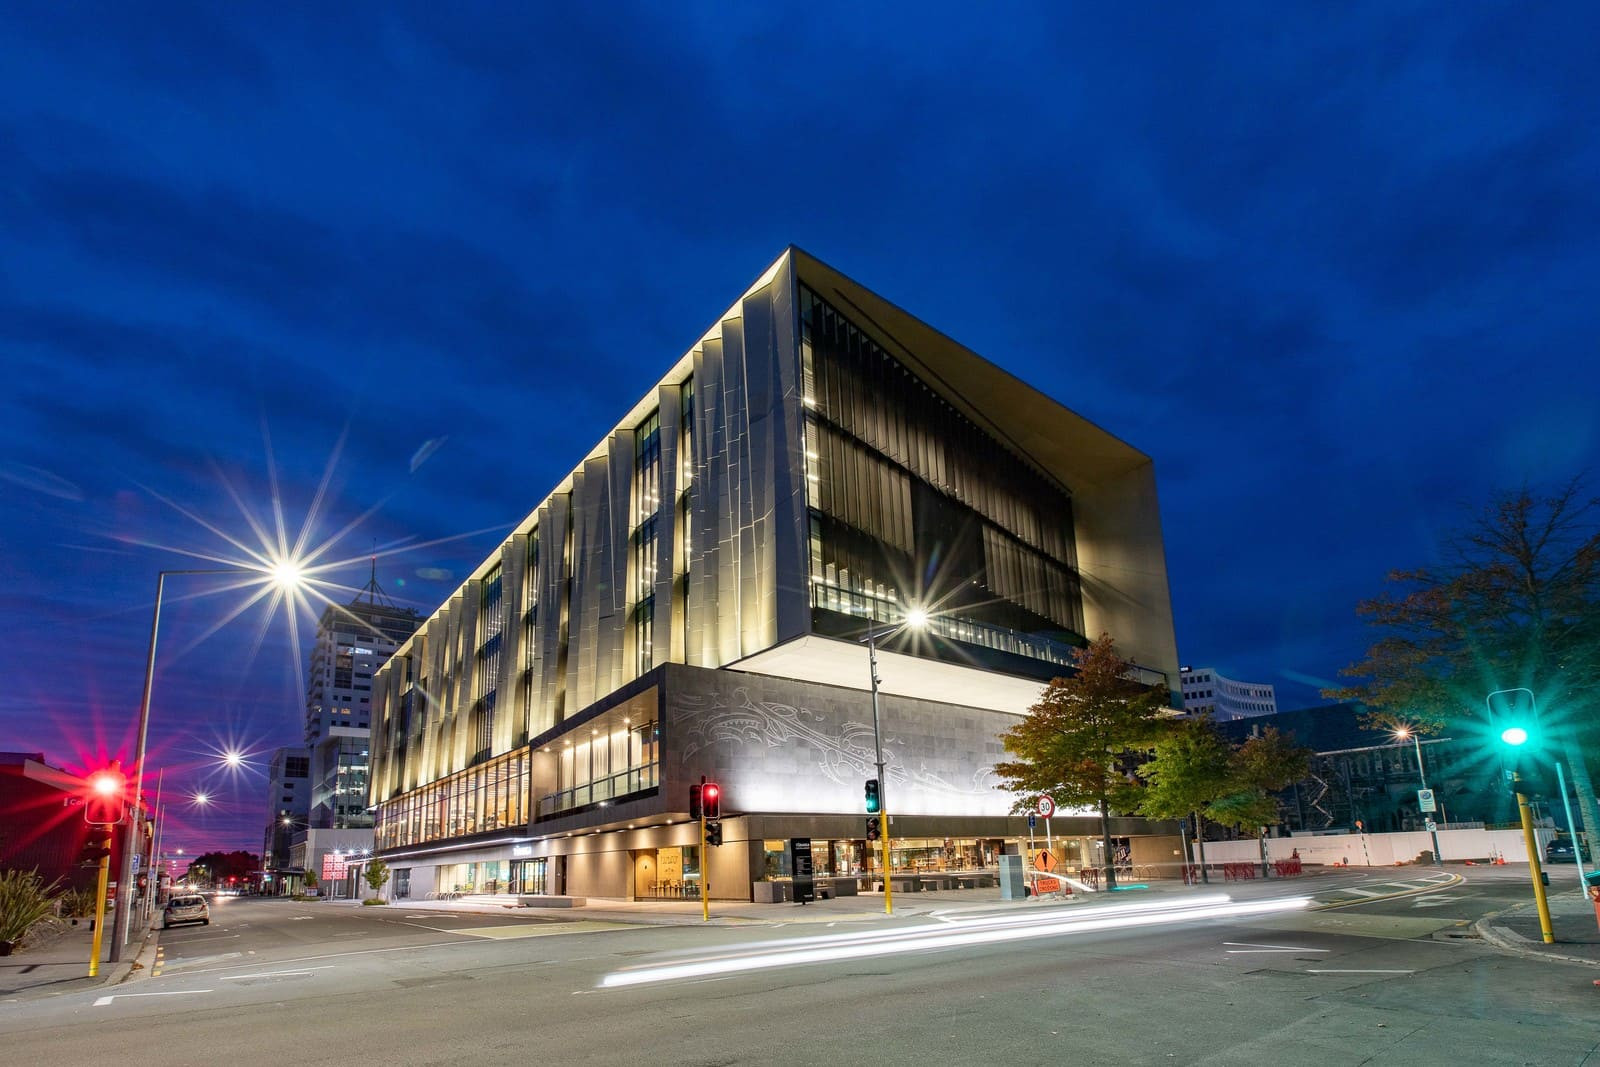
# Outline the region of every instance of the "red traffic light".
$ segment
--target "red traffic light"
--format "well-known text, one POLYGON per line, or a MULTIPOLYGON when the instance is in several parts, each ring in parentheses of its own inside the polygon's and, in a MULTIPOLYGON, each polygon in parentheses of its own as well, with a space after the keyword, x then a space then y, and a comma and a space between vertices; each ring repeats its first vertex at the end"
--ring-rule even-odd
POLYGON ((126 778, 116 764, 89 775, 87 793, 84 798, 84 816, 87 823, 98 825, 108 825, 122 822, 125 808, 126 778))
POLYGON ((720 789, 717 784, 708 782, 702 786, 702 803, 705 819, 709 821, 720 818, 720 789))

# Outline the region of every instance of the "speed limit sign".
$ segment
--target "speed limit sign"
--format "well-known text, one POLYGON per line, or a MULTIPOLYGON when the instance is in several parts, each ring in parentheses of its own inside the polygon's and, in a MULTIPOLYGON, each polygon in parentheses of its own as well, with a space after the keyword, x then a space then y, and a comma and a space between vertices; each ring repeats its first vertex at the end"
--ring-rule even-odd
POLYGON ((1037 810, 1039 815, 1047 819, 1051 817, 1055 810, 1055 805, 1053 799, 1048 796, 1041 796, 1038 801, 1037 810))

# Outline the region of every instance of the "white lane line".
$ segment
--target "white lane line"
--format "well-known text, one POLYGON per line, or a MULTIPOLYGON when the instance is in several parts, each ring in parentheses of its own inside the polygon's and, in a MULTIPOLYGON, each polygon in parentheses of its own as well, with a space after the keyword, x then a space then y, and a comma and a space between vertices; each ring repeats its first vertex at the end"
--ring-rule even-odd
POLYGON ((307 974, 317 970, 333 969, 333 965, 323 965, 325 966, 304 969, 244 974, 229 976, 221 976, 219 980, 232 980, 276 976, 307 974))
POLYGON ((1294 946, 1283 946, 1254 943, 1246 943, 1224 942, 1224 946, 1233 946, 1241 948, 1250 948, 1267 950, 1290 951, 1315 951, 1324 952, 1329 950, 1303 948, 1294 946))
POLYGON ((1331 951, 1322 949, 1229 949, 1227 954, 1285 954, 1306 952, 1313 953, 1325 953, 1331 951))
MULTIPOLYGON (((465 945, 484 945, 483 940, 459 941, 442 942, 424 946, 409 945, 378 949, 356 950, 348 952, 325 954, 275 961, 279 963, 307 962, 324 959, 332 959, 371 954, 395 952, 414 952, 424 949, 465 945)), ((185 970, 186 977, 222 968, 185 970)))
POLYGON ((208 993, 214 991, 210 989, 199 989, 197 990, 156 992, 107 995, 99 998, 93 1002, 93 1006, 108 1006, 115 1000, 121 998, 157 996, 190 995, 208 993))
POLYGON ((1307 969, 1306 973, 1315 974, 1414 974, 1416 970, 1408 969, 1307 969))

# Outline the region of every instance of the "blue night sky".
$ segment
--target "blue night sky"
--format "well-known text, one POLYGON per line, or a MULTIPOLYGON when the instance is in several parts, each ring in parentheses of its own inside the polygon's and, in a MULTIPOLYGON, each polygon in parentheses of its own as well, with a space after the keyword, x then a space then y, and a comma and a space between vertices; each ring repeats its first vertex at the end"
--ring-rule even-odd
MULTIPOLYGON (((1600 21, 1592 5, 1416 5, 1162 7, 1158 15, 1006 5, 979 21, 969 4, 866 16, 852 5, 538 5, 212 5, 10 3, 0 39, 0 542, 3 546, 0 745, 73 767, 131 751, 157 571, 235 558, 273 533, 275 498, 292 541, 306 525, 345 585, 361 586, 375 545, 384 589, 429 613, 789 242, 803 247, 1155 458, 1181 660, 1277 685, 1282 708, 1306 707, 1368 643, 1352 609, 1393 568, 1428 563, 1437 540, 1498 489, 1561 482, 1596 466, 1600 251, 1600 21)), ((290 621, 212 578, 173 578, 163 614, 149 765, 166 769, 173 846, 259 848, 268 805, 260 757, 300 736, 309 616, 290 621), (259 754, 254 768, 219 773, 214 754, 235 745, 259 754), (181 799, 202 787, 219 795, 206 811, 181 799)))

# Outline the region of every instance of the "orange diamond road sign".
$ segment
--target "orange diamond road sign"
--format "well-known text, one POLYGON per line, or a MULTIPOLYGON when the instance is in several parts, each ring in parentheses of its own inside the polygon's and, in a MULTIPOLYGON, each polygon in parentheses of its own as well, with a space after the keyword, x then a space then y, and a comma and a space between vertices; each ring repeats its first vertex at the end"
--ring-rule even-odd
POLYGON ((1040 850, 1037 855, 1035 861, 1035 866, 1040 870, 1046 872, 1053 871, 1057 865, 1057 860, 1049 850, 1040 850))

